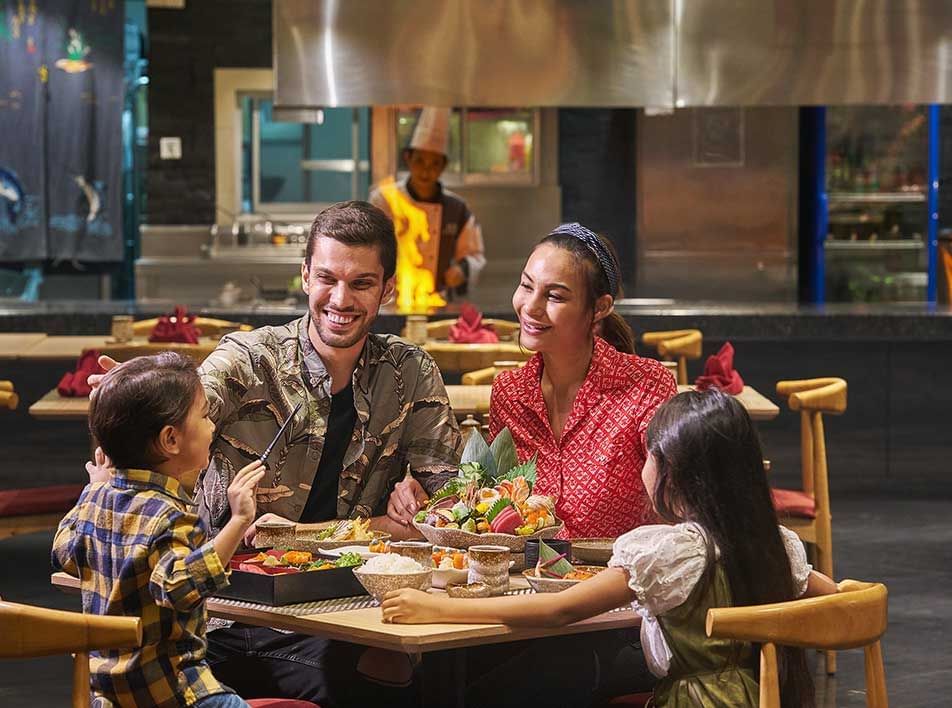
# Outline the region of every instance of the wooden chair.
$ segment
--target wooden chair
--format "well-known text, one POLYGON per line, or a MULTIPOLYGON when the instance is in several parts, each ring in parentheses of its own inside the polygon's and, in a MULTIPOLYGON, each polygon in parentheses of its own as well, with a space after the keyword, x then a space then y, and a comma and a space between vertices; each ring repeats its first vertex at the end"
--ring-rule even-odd
MULTIPOLYGON (((776 388, 778 395, 788 397, 789 409, 801 412, 801 462, 802 490, 772 489, 773 499, 781 523, 791 529, 804 541, 813 545, 817 570, 833 578, 832 534, 825 435, 822 414, 842 414, 847 408, 847 382, 840 378, 819 378, 806 380, 779 381, 776 388)), ((832 674, 836 671, 835 654, 828 651, 826 659, 827 673, 832 674)))
POLYGON ((677 378, 678 385, 688 385, 687 366, 687 359, 697 359, 701 357, 703 340, 702 331, 695 329, 644 332, 641 337, 642 343, 657 350, 662 359, 669 360, 676 358, 678 363, 677 378))
MULTIPOLYGON (((200 330, 201 336, 208 337, 218 340, 226 334, 237 331, 252 331, 252 326, 241 323, 206 317, 196 317, 195 326, 200 330)), ((133 332, 136 337, 148 337, 158 322, 159 317, 133 322, 133 332)))
POLYGON ((19 397, 15 390, 12 382, 7 380, 0 380, 0 408, 5 408, 9 410, 15 410, 19 403, 19 397))
POLYGON ((776 646, 781 645, 834 651, 863 647, 865 655, 866 703, 869 708, 886 708, 888 704, 880 640, 887 627, 887 589, 883 584, 844 580, 838 586, 838 594, 758 606, 709 609, 706 620, 707 636, 761 644, 760 667, 760 694, 759 705, 763 708, 780 708, 780 701, 776 646))
MULTIPOLYGON (((492 325, 495 332, 501 341, 516 341, 520 327, 519 323, 507 320, 488 318, 484 318, 481 322, 485 325, 492 325)), ((451 326, 456 324, 457 319, 447 319, 445 320, 428 321, 426 324, 428 338, 432 340, 448 340, 451 326)))
POLYGON ((142 641, 141 619, 133 617, 101 616, 56 610, 0 601, 0 634, 4 639, 0 644, 0 658, 29 658, 73 652, 72 708, 90 708, 89 652, 93 650, 129 648, 139 646, 142 641))
POLYGON ((479 385, 492 384, 498 374, 503 371, 516 369, 524 365, 525 362, 517 361, 495 361, 492 366, 474 371, 463 373, 461 377, 461 385, 479 385))
MULTIPOLYGON (((0 490, 0 541, 17 535, 56 528, 61 518, 76 502, 84 486, 74 484, 29 488, 0 490)), ((19 400, 10 381, 0 381, 0 406, 12 410, 17 407, 19 400)))

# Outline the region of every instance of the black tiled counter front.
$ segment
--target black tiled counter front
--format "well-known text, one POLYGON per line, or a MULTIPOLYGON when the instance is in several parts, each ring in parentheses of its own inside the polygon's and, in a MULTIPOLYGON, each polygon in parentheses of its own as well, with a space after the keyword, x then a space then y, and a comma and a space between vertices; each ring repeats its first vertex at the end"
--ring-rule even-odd
MULTIPOLYGON (((621 304, 618 308, 637 332, 695 327, 704 333, 704 356, 712 354, 728 339, 736 346, 735 365, 747 383, 778 403, 783 411, 776 421, 759 424, 767 457, 773 461, 772 481, 782 486, 796 485, 799 466, 799 420, 774 393, 777 380, 839 375, 849 382, 849 408, 844 416, 826 418, 832 493, 854 489, 952 495, 948 460, 952 458, 952 444, 945 430, 952 393, 952 378, 945 373, 952 358, 952 314, 947 307, 831 306, 820 308, 789 306, 725 306, 678 304, 662 307, 621 304)), ((141 319, 172 310, 172 303, 147 304, 87 301, 0 305, 0 332, 38 331, 62 335, 108 333, 112 314, 131 314, 141 319)), ((85 455, 85 433, 81 424, 37 422, 28 418, 26 408, 57 383, 65 363, 0 362, 0 378, 13 380, 23 400, 20 409, 4 418, 10 432, 25 444, 49 446, 50 436, 61 442, 56 447, 58 458, 85 455), (66 438, 76 438, 72 453, 63 447, 66 438)), ((302 307, 194 308, 196 313, 262 325, 283 323, 305 312, 302 307)), ((375 323, 375 331, 398 333, 405 317, 384 312, 375 323)), ((0 488, 21 474, 13 455, 0 462, 0 488)), ((689 362, 689 376, 701 373, 703 361, 689 362)), ((511 310, 487 311, 486 316, 512 318, 511 310)), ((444 316, 453 317, 457 308, 450 307, 444 316)), ((83 471, 80 463, 69 474, 83 471)))

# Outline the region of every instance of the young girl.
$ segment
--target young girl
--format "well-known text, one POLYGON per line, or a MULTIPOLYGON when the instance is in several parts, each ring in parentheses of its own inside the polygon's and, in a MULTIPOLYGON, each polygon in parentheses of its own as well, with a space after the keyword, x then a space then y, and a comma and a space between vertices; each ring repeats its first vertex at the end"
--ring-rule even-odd
POLYGON ((169 352, 134 359, 107 372, 90 404, 90 430, 117 467, 106 479, 94 474, 74 508, 64 517, 55 535, 52 554, 54 568, 80 577, 84 613, 141 617, 143 638, 141 647, 121 651, 93 652, 89 660, 92 690, 118 706, 194 706, 198 708, 246 708, 248 704, 215 679, 206 661, 206 624, 204 599, 228 583, 226 568, 244 533, 255 517, 255 488, 266 470, 258 460, 241 469, 226 490, 232 517, 213 541, 206 538, 206 529, 194 512, 192 495, 199 472, 207 466, 214 426, 208 417, 209 406, 193 362, 183 355, 169 352))
MULTIPOLYGON (((505 597, 486 600, 457 600, 410 590, 391 592, 382 606, 384 622, 476 622, 560 626, 630 603, 642 617, 642 643, 652 672, 661 679, 655 690, 656 705, 665 707, 758 705, 758 660, 752 646, 706 637, 705 620, 708 608, 770 603, 837 591, 831 579, 811 570, 798 537, 778 524, 763 469, 761 446, 747 411, 732 397, 718 391, 682 393, 660 407, 647 430, 649 456, 641 475, 655 509, 667 525, 645 525, 617 538, 608 570, 561 593, 505 597)), ((813 706, 812 686, 803 651, 785 647, 781 652, 781 693, 784 707, 813 706)))

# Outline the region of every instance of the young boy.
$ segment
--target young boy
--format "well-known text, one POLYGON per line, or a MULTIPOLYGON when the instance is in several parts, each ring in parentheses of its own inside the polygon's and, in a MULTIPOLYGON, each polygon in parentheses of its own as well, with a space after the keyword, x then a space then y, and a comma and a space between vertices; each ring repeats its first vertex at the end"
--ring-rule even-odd
POLYGON ((207 466, 214 426, 208 417, 208 402, 192 361, 179 353, 167 352, 153 356, 135 358, 107 373, 90 405, 90 430, 117 468, 107 480, 93 477, 73 509, 62 520, 53 541, 53 567, 81 578, 83 611, 103 615, 137 616, 143 620, 143 644, 137 649, 94 653, 90 657, 91 690, 119 706, 198 706, 202 708, 239 708, 248 704, 216 680, 206 662, 206 619, 204 599, 228 583, 225 569, 255 515, 255 489, 266 468, 258 460, 240 470, 227 489, 231 518, 213 541, 206 541, 206 531, 193 509, 192 494, 199 472, 207 466))

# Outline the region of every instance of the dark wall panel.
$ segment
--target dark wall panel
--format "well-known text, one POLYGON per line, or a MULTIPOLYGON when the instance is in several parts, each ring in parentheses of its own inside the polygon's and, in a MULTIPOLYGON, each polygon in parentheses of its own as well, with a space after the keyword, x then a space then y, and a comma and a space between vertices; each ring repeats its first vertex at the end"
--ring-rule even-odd
POLYGON ((272 64, 271 0, 202 0, 187 3, 184 10, 150 9, 148 17, 150 37, 149 58, 149 111, 150 133, 148 173, 148 202, 143 221, 154 224, 179 224, 212 223, 215 218, 214 97, 213 74, 215 68, 270 68, 272 64), (180 137, 182 141, 182 160, 161 160, 159 156, 160 137, 180 137))

